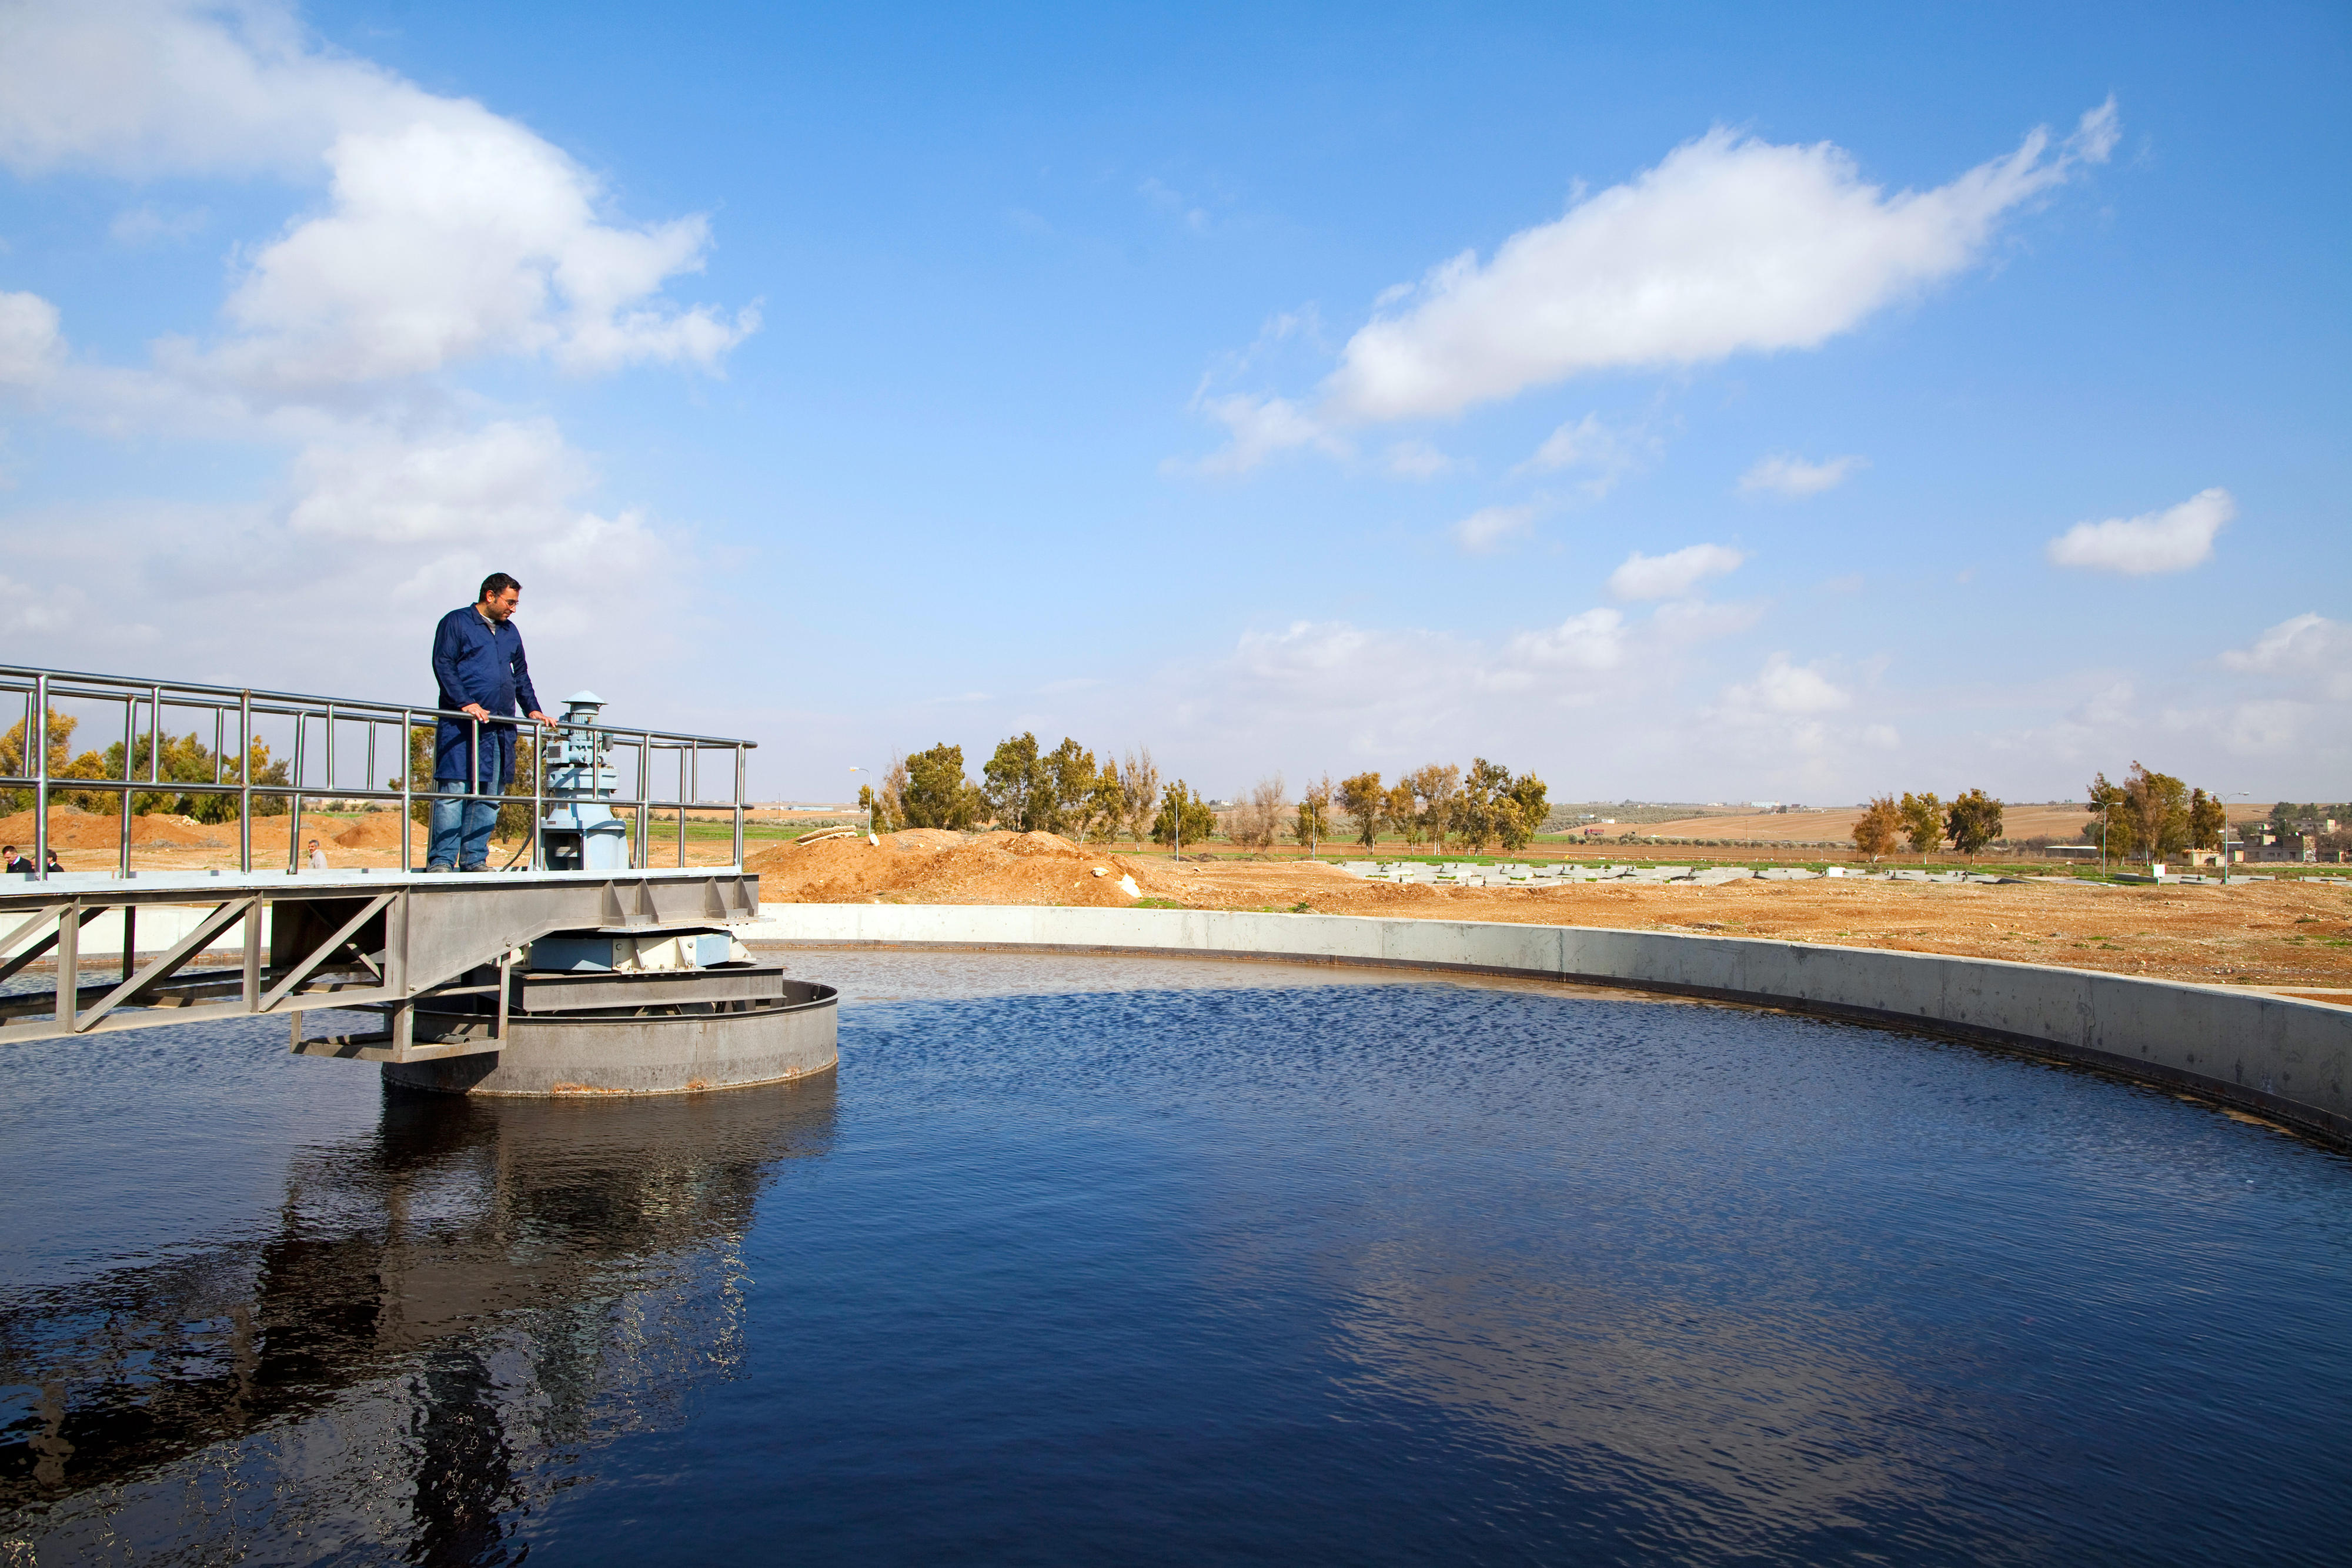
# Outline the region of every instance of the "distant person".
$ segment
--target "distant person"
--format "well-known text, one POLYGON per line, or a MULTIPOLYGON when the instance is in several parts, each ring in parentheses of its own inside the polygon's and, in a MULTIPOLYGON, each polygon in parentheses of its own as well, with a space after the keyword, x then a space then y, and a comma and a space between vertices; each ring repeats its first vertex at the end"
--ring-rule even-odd
POLYGON ((5 865, 0 865, 0 869, 9 873, 31 873, 36 870, 33 862, 28 857, 19 856, 16 846, 11 845, 0 846, 0 858, 5 858, 5 865))
POLYGON ((323 872, 329 869, 328 862, 319 840, 313 839, 309 841, 307 860, 308 869, 314 872, 323 872))
POLYGON ((499 571, 483 580, 477 602, 445 614, 436 629, 431 658, 438 686, 437 707, 473 716, 478 725, 446 716, 436 725, 434 800, 431 814, 427 871, 486 871, 488 842, 515 760, 515 726, 490 721, 515 716, 518 704, 531 721, 545 726, 554 722, 541 708, 530 678, 519 628, 510 621, 520 599, 520 582, 499 571))
POLYGON ((64 869, 58 862, 55 850, 51 849, 47 854, 47 869, 51 873, 60 873, 64 869))

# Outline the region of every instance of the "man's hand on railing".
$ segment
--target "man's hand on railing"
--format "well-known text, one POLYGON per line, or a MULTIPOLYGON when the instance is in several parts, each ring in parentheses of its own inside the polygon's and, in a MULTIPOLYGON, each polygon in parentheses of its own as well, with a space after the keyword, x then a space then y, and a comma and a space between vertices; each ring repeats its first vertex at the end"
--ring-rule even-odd
POLYGON ((492 716, 481 703, 468 703, 462 707, 461 711, 478 719, 487 720, 492 716))
POLYGON ((540 710, 532 710, 528 716, 536 723, 545 727, 555 727, 556 720, 551 716, 540 710))

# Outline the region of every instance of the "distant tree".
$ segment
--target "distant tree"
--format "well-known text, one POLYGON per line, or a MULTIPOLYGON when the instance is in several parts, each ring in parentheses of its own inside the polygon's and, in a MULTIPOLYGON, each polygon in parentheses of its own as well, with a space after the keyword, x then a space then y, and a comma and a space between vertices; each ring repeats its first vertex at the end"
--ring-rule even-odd
POLYGON ((1278 773, 1257 781, 1244 799, 1226 814, 1226 833, 1238 845, 1262 852, 1270 848, 1280 831, 1281 819, 1286 804, 1286 789, 1282 777, 1278 773))
POLYGON ((1952 801, 1945 817, 1945 834, 1963 854, 1972 857, 2001 834, 2003 814, 2002 801, 1990 798, 1981 788, 1969 789, 1952 801))
POLYGON ((1166 786, 1160 810, 1152 823, 1151 835, 1155 842, 1173 846, 1178 843, 1177 833, 1181 826, 1182 844, 1203 843, 1216 830, 1216 816, 1204 800, 1181 779, 1166 786))
POLYGON ((966 779, 961 747, 943 742, 906 758, 908 783, 903 795, 908 826, 920 828, 965 830, 972 827, 984 805, 980 790, 966 779))
POLYGON ((1310 858, 1318 852, 1320 840, 1330 835, 1334 786, 1327 774, 1302 791, 1293 829, 1294 839, 1304 846, 1310 858))
POLYGON ((1089 787, 1085 804, 1078 813, 1081 824, 1076 835, 1081 841, 1115 841, 1126 821, 1125 795, 1118 765, 1106 755, 1089 787))
POLYGON ((533 831, 533 808, 537 745, 529 733, 517 736, 513 774, 505 791, 507 801, 499 808, 492 835, 499 841, 510 842, 527 839, 533 831))
POLYGON ((2153 861, 2168 858, 2189 843, 2189 790, 2179 779, 2148 771, 2136 759, 2122 787, 2125 816, 2131 824, 2134 857, 2153 861))
POLYGON ((1534 774, 1522 774, 1510 788, 1510 795, 1517 809, 1517 822, 1503 835, 1506 846, 1515 852, 1525 847, 1542 829, 1549 816, 1548 786, 1534 774))
POLYGON ((1159 796, 1159 774, 1148 746, 1128 753, 1119 769, 1118 779, 1122 806, 1122 820, 1131 838, 1139 845, 1150 822, 1159 796))
POLYGON ((1418 804, 1418 798, 1412 779, 1401 779, 1388 792, 1383 810, 1383 819, 1387 825, 1396 828, 1404 840, 1408 852, 1417 849, 1425 840, 1426 822, 1418 804))
POLYGON ((1042 759, 1033 731, 1001 741, 982 771, 982 786, 989 811, 998 828, 1013 831, 1037 831, 1052 821, 1055 805, 1052 779, 1042 759))
MULTIPOLYGON (((47 712, 44 736, 48 758, 47 772, 53 777, 59 776, 68 765, 71 737, 79 722, 74 716, 58 714, 52 708, 47 712)), ((39 771, 34 753, 26 747, 26 721, 21 718, 0 737, 0 772, 11 776, 31 776, 39 771)), ((6 808, 11 812, 30 807, 33 791, 18 789, 3 792, 6 808)))
POLYGON ((2210 795, 2200 788, 2191 790, 2189 807, 2189 830, 2190 845, 2199 849, 2218 850, 2221 848, 2227 822, 2226 810, 2219 796, 2210 795))
POLYGON ((908 826, 905 801, 910 778, 904 757, 893 754, 883 776, 877 813, 877 823, 887 821, 889 831, 895 831, 908 826))
POLYGON ((2084 843, 2104 843, 2110 852, 2121 858, 2128 858, 2134 845, 2135 825, 2127 813, 2125 789, 2106 779, 2103 771, 2095 775, 2087 790, 2087 809, 2092 814, 2082 830, 2084 843))
POLYGON ((1938 796, 1931 792, 1915 795, 1906 791, 1899 804, 1905 832, 1915 853, 1924 854, 1941 847, 1944 833, 1943 807, 1938 796))
POLYGON ((1370 855, 1375 852, 1379 832, 1387 818, 1388 793, 1382 788, 1381 774, 1375 770, 1349 777, 1339 786, 1338 798, 1340 808, 1353 822, 1357 840, 1370 855))
POLYGON ((1458 825, 1457 815, 1461 800, 1462 772, 1458 766, 1429 764, 1409 776, 1420 826, 1434 844, 1436 853, 1444 854, 1447 834, 1458 825))
POLYGON ((1857 821, 1853 833, 1856 850, 1874 864, 1882 856, 1895 852, 1906 824, 1904 813, 1891 795, 1874 799, 1857 821))
MULTIPOLYGON (((408 788, 412 794, 410 815, 413 823, 428 823, 435 788, 436 737, 434 726, 410 728, 408 738, 408 788)), ((226 821, 236 819, 235 798, 194 795, 184 811, 196 820, 208 823, 223 820, 216 812, 225 810, 226 821)), ((387 789, 402 789, 400 779, 387 779, 387 789)), ((202 751, 193 733, 188 738, 192 750, 202 751)), ((203 777, 211 778, 209 770, 203 777)))
POLYGON ((1472 766, 1463 777, 1454 816, 1467 847, 1475 853, 1482 853, 1502 832, 1504 815, 1516 818, 1517 807, 1509 793, 1513 779, 1508 768, 1482 758, 1475 758, 1472 766))
POLYGON ((873 832, 878 834, 896 831, 888 816, 887 806, 880 794, 870 785, 861 785, 858 791, 857 805, 862 811, 866 812, 873 832))
POLYGON ((1041 779, 1034 791, 1036 799, 1032 814, 1038 828, 1082 841, 1090 824, 1099 771, 1091 752, 1066 736, 1055 749, 1038 759, 1041 779))

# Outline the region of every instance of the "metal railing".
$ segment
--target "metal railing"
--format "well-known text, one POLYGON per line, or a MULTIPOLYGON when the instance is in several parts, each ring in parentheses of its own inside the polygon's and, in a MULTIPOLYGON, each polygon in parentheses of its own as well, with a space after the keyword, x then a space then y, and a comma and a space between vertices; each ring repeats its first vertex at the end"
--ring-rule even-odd
MULTIPOLYGON (((635 794, 601 798, 616 815, 634 809, 634 852, 640 869, 649 859, 652 812, 667 809, 677 816, 678 865, 686 866, 688 810, 732 810, 732 863, 742 863, 749 740, 571 723, 543 728, 528 717, 487 717, 438 708, 0 664, 0 705, 12 694, 24 699, 18 772, 0 772, 0 789, 33 791, 35 802, 33 877, 49 876, 49 805, 53 795, 68 792, 111 793, 119 797, 120 874, 131 876, 134 798, 142 793, 236 798, 240 872, 253 872, 256 803, 284 800, 289 821, 287 870, 299 871, 303 799, 397 802, 401 822, 401 870, 413 870, 411 831, 415 805, 445 797, 417 787, 410 737, 448 720, 467 726, 468 757, 479 759, 486 727, 604 737, 611 752, 634 755, 635 794), (122 714, 121 772, 94 778, 64 775, 50 767, 54 704, 119 706, 122 714), (163 768, 173 715, 210 716, 210 779, 171 778, 163 768), (284 783, 255 779, 255 753, 263 724, 292 727, 284 783), (703 753, 731 754, 731 796, 721 800, 699 798, 703 753), (677 793, 656 795, 656 772, 667 782, 665 752, 676 756, 677 793), (398 763, 397 788, 383 780, 377 760, 387 749, 398 763), (364 782, 354 788, 339 776, 359 763, 364 782)), ((546 747, 532 747, 529 865, 541 864, 541 831, 548 809, 546 747)), ((467 797, 502 807, 523 802, 518 794, 467 797)))

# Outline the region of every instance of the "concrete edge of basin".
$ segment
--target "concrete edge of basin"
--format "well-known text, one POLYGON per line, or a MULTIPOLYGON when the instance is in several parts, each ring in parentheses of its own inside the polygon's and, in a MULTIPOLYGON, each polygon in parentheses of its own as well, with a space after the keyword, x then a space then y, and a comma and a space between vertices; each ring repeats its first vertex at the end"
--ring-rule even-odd
POLYGON ((2007 961, 1681 933, 1307 914, 1023 906, 768 904, 738 937, 755 946, 860 946, 1203 957, 1371 967, 1549 980, 1777 1009, 2048 1057, 2240 1108, 2340 1147, 2352 1148, 2352 1009, 2236 989, 2007 961))

